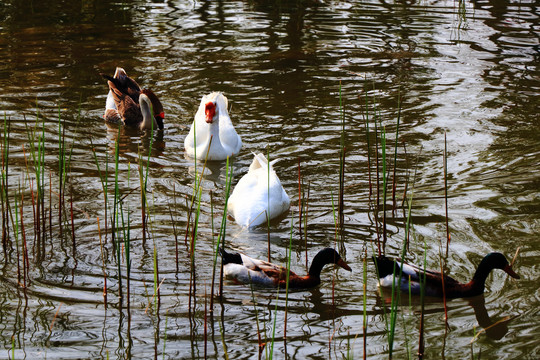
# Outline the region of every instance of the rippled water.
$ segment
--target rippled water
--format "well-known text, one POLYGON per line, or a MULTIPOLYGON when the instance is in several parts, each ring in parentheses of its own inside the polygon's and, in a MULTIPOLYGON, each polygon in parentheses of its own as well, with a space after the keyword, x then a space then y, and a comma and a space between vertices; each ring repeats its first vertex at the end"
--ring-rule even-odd
MULTIPOLYGON (((485 299, 449 301, 446 328, 443 302, 429 300, 425 309, 426 359, 461 359, 481 355, 482 359, 539 358, 538 273, 540 210, 538 165, 540 161, 539 74, 540 27, 538 3, 530 1, 473 1, 462 4, 451 1, 397 2, 362 1, 92 2, 9 2, 0 5, 0 107, 9 125, 9 187, 12 207, 23 192, 23 221, 29 252, 28 289, 18 285, 18 249, 10 226, 10 242, 3 242, 0 301, 2 358, 30 359, 117 358, 256 358, 258 354, 257 326, 270 337, 277 316, 275 358, 361 358, 363 354, 363 259, 376 251, 377 228, 369 194, 368 150, 374 157, 374 134, 367 145, 365 123, 366 101, 373 121, 375 109, 388 134, 388 152, 393 154, 396 124, 399 113, 398 198, 402 198, 409 169, 409 194, 412 198, 413 240, 406 258, 421 262, 426 245, 428 267, 438 268, 441 242, 446 238, 443 159, 445 133, 448 147, 448 213, 451 236, 448 270, 460 281, 468 280, 485 252, 500 251, 511 257, 520 248, 515 268, 522 278, 515 282, 496 270, 489 279, 485 299), (215 298, 213 318, 204 314, 209 305, 214 245, 224 207, 225 163, 210 164, 203 186, 196 254, 196 296, 190 297, 190 260, 184 242, 189 198, 193 191, 195 163, 183 155, 183 143, 202 95, 219 89, 229 97, 231 117, 245 145, 233 163, 235 181, 248 170, 253 151, 269 151, 271 158, 281 158, 275 168, 293 201, 289 215, 269 228, 247 231, 228 220, 226 246, 266 259, 269 238, 273 260, 284 264, 292 228, 293 271, 305 272, 305 254, 298 221, 298 163, 309 198, 307 225, 310 258, 322 247, 334 245, 336 232, 332 204, 338 202, 341 120, 345 121, 346 160, 343 243, 340 247, 353 272, 325 270, 321 288, 290 293, 285 314, 285 294, 267 290, 252 294, 249 288, 225 281, 222 304, 215 298), (153 88, 165 106, 165 130, 154 137, 105 125, 102 119, 107 87, 99 72, 111 73, 120 65, 144 87, 153 88), (124 209, 129 214, 131 267, 128 306, 125 258, 121 267, 124 298, 120 304, 116 254, 108 233, 113 190, 105 197, 92 148, 103 172, 109 162, 109 180, 113 182, 115 141, 120 148, 119 183, 124 209), (38 134, 45 133, 45 218, 50 218, 44 242, 36 240, 30 188, 35 186, 28 134, 38 120, 38 134), (65 198, 67 204, 62 231, 58 221, 58 116, 65 122, 66 147, 73 147, 65 198), (143 241, 138 168, 139 153, 147 155, 149 151, 149 232, 143 241), (70 196, 73 200, 75 247, 71 235, 70 196), (103 299, 104 271, 107 275, 107 308, 103 299), (155 284, 160 284, 160 298, 152 298, 155 284), (157 281, 154 277, 155 253, 160 271, 157 281), (287 315, 286 342, 282 322, 287 315)), ((389 306, 377 289, 372 262, 367 263, 367 357, 388 359, 389 348, 384 316, 389 306)), ((419 298, 400 306, 394 348, 395 358, 416 357, 421 309, 419 298)), ((388 211, 387 255, 399 255, 405 234, 402 210, 393 215, 388 211)))

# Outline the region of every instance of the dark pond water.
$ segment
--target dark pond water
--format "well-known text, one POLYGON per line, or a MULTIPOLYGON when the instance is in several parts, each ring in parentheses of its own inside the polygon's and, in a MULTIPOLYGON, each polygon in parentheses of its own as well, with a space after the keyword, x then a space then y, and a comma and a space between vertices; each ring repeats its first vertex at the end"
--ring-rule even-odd
MULTIPOLYGON (((257 326, 269 338, 276 318, 274 357, 299 359, 358 358, 386 359, 390 351, 384 315, 390 309, 379 293, 372 263, 368 262, 365 288, 362 273, 364 259, 374 254, 381 222, 376 222, 369 187, 368 154, 374 156, 375 135, 365 136, 366 101, 371 122, 375 112, 388 133, 388 153, 393 156, 398 115, 400 119, 397 162, 397 193, 401 199, 407 182, 413 230, 407 260, 421 262, 426 252, 428 268, 438 268, 446 245, 443 153, 447 136, 448 219, 451 236, 447 268, 458 280, 467 281, 484 254, 496 250, 510 257, 520 248, 514 268, 523 278, 515 282, 499 271, 490 275, 484 299, 448 301, 448 327, 443 302, 430 300, 425 307, 425 352, 428 359, 539 359, 539 322, 540 144, 539 93, 540 9, 535 1, 399 1, 183 1, 47 1, 6 1, 0 4, 0 109, 9 129, 9 157, 7 173, 10 209, 3 208, 3 223, 9 222, 9 233, 2 244, 0 306, 1 358, 31 359, 118 358, 258 358, 257 326), (249 288, 225 281, 222 302, 215 298, 213 318, 204 316, 209 307, 213 252, 225 201, 225 162, 210 164, 203 182, 195 260, 195 295, 190 297, 191 267, 184 239, 196 170, 194 162, 184 156, 183 142, 203 94, 220 90, 228 96, 232 120, 245 145, 234 161, 235 183, 248 169, 254 151, 267 151, 280 161, 274 166, 293 203, 289 215, 266 229, 248 231, 227 220, 226 246, 265 259, 270 239, 272 260, 283 263, 292 237, 292 269, 305 272, 305 249, 298 218, 298 166, 300 162, 306 196, 309 187, 307 224, 308 252, 310 259, 320 248, 336 244, 336 228, 332 208, 338 203, 340 142, 343 118, 346 150, 343 232, 338 245, 354 272, 324 270, 321 288, 288 294, 267 290, 252 294, 249 288), (111 73, 120 65, 144 87, 153 88, 165 106, 165 130, 154 137, 107 126, 102 118, 108 88, 99 72, 111 73), (120 257, 121 286, 110 229, 114 176, 114 148, 119 143, 118 182, 126 221, 130 221, 130 260, 129 289, 125 254, 120 257), (32 199, 37 184, 31 147, 43 133, 44 234, 35 231, 32 199), (64 195, 63 220, 59 222, 59 116, 62 121, 66 148, 73 147, 64 195), (138 154, 148 164, 148 230, 143 240, 138 154), (108 167, 110 186, 105 197, 96 158, 102 172, 108 167), (28 275, 22 272, 23 232, 28 248, 28 275), (102 295, 107 274, 107 306, 102 295), (365 352, 362 321, 367 320, 365 352), (286 342, 282 327, 287 316, 286 342), (159 299, 152 296, 159 283, 159 299), (37 126, 35 140, 28 135, 37 126), (368 300, 364 315, 364 289, 368 300), (153 275, 157 260, 159 276, 153 275)), ((421 306, 418 298, 400 305, 393 351, 396 358, 417 357, 421 306)), ((387 213, 387 254, 399 255, 406 235, 403 210, 387 213)), ((270 345, 262 356, 269 359, 270 345)))

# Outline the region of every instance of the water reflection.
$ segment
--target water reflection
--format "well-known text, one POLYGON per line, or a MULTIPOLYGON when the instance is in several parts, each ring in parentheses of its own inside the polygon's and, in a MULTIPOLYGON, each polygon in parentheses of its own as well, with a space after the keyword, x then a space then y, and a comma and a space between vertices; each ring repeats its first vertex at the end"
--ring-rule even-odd
MULTIPOLYGON (((483 330, 488 337, 494 340, 499 340, 503 338, 508 331, 508 325, 516 316, 513 317, 507 316, 499 320, 492 320, 487 310, 484 295, 480 295, 471 298, 463 299, 473 310, 478 324, 483 330)), ((451 301, 447 302, 447 311, 443 305, 443 300, 439 298, 427 297, 423 300, 425 305, 424 314, 449 314, 449 321, 453 322, 454 314, 459 316, 463 311, 461 303, 460 305, 461 300, 451 301)), ((404 311, 406 307, 411 308, 417 315, 422 311, 421 300, 419 296, 412 296, 410 299, 406 294, 402 294, 399 298, 399 306, 398 311, 404 311)), ((377 306, 386 308, 385 315, 390 313, 390 305, 392 301, 391 289, 382 288, 383 298, 377 293, 377 306)))
POLYGON ((361 306, 352 309, 344 304, 341 299, 333 299, 326 293, 321 292, 319 288, 317 288, 310 291, 309 301, 312 306, 309 310, 310 313, 318 314, 318 321, 322 322, 339 319, 343 317, 354 316, 363 316, 363 310, 361 306))
POLYGON ((107 128, 107 134, 109 153, 114 157, 118 143, 119 155, 131 159, 138 158, 139 155, 144 159, 148 157, 150 151, 150 156, 154 158, 158 158, 162 156, 165 149, 164 135, 163 130, 154 130, 154 136, 152 136, 152 131, 148 130, 141 132, 140 130, 128 127, 111 124, 104 122, 107 128))
POLYGON ((473 307, 476 318, 480 327, 484 329, 487 336, 492 339, 496 340, 500 340, 505 336, 508 331, 508 325, 515 317, 511 317, 507 316, 502 319, 496 321, 492 320, 487 311, 485 304, 485 299, 483 295, 474 298, 469 301, 469 305, 473 307))

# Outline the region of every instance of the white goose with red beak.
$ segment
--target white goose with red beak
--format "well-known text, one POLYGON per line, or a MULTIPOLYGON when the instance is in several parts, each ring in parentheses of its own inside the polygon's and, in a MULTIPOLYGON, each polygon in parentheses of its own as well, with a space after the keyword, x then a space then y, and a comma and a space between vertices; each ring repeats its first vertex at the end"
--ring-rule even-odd
POLYGON ((189 133, 184 141, 185 150, 188 156, 201 160, 224 160, 238 153, 242 146, 242 142, 232 123, 227 110, 228 106, 228 100, 221 92, 213 92, 203 97, 195 117, 189 133))

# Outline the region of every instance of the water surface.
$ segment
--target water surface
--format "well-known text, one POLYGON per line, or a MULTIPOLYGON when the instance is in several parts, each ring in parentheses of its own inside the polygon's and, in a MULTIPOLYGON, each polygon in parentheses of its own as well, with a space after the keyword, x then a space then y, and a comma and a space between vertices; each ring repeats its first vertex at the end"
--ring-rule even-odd
MULTIPOLYGON (((24 194, 23 217, 29 249, 29 283, 25 292, 17 283, 17 248, 12 226, 9 243, 3 243, 0 300, 4 357, 27 358, 225 358, 257 358, 258 352, 257 322, 269 337, 277 316, 275 358, 322 358, 363 357, 363 259, 376 251, 377 227, 369 192, 368 153, 374 157, 374 134, 367 143, 365 117, 378 118, 388 133, 388 152, 392 154, 398 115, 400 120, 396 189, 401 199, 409 173, 408 197, 412 199, 413 238, 406 259, 421 262, 426 250, 428 267, 438 268, 446 237, 443 157, 446 134, 448 154, 448 214, 451 237, 447 267, 457 280, 468 281, 484 254, 496 250, 510 257, 520 248, 515 268, 522 278, 515 282, 499 271, 490 276, 484 299, 449 301, 447 328, 443 302, 429 300, 425 310, 426 358, 464 359, 473 355, 488 359, 538 358, 540 351, 537 340, 540 296, 537 284, 538 265, 540 136, 538 128, 540 24, 536 2, 473 1, 462 4, 450 1, 400 2, 340 1, 88 2, 45 1, 38 3, 12 2, 0 5, 0 106, 9 125, 9 188, 11 198, 24 194), (293 271, 305 272, 305 251, 298 220, 298 163, 309 198, 307 225, 309 259, 321 248, 336 244, 333 206, 338 200, 340 138, 344 119, 346 150, 343 236, 338 247, 354 272, 324 270, 321 288, 289 294, 287 305, 287 333, 284 341, 285 294, 264 289, 253 296, 249 288, 225 282, 222 305, 216 300, 213 318, 204 318, 209 305, 213 250, 225 203, 225 163, 210 164, 204 181, 196 251, 195 296, 190 297, 190 260, 184 242, 189 200, 193 192, 195 163, 183 155, 183 142, 203 94, 220 90, 228 96, 232 119, 245 145, 233 163, 235 182, 247 171, 254 151, 263 151, 280 160, 274 167, 293 202, 288 216, 265 229, 248 231, 227 220, 227 246, 266 259, 269 238, 273 260, 284 264, 292 230, 293 271), (165 106, 165 130, 154 137, 104 124, 102 117, 108 86, 98 73, 113 73, 116 66, 121 66, 144 87, 153 88, 165 106), (108 233, 112 188, 106 200, 100 177, 109 162, 109 181, 113 181, 115 143, 119 142, 119 185, 126 214, 130 212, 130 296, 128 309, 125 257, 121 263, 123 299, 120 303, 117 258, 108 233), (30 187, 36 188, 28 134, 37 124, 39 134, 44 133, 46 210, 51 219, 45 240, 38 241, 34 228, 30 187), (71 234, 70 205, 62 231, 58 221, 58 118, 65 122, 66 147, 73 147, 65 197, 73 197, 75 251, 71 234), (138 169, 139 153, 149 160, 149 230, 143 241, 138 169), (154 278, 154 249, 158 255, 159 279, 154 278), (103 299, 104 271, 107 275, 107 308, 103 299), (160 284, 160 298, 152 298, 155 284, 160 284), (175 231, 178 239, 179 259, 177 264, 175 231)), ((367 357, 377 359, 389 358, 389 348, 384 316, 388 306, 377 290, 373 264, 367 263, 367 357)), ((421 306, 418 298, 401 304, 394 346, 395 359, 417 352, 421 306)), ((405 235, 404 212, 388 213, 387 255, 400 255, 405 235)))

